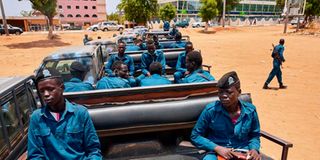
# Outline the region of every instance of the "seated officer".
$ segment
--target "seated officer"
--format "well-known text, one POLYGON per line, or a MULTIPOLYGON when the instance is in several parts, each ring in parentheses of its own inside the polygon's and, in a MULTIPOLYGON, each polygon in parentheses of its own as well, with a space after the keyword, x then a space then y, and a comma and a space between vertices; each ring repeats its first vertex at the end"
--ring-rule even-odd
POLYGON ((46 105, 34 111, 31 116, 28 132, 28 144, 27 149, 28 159, 66 159, 70 160, 89 159, 99 160, 102 159, 99 139, 97 135, 92 121, 86 107, 70 102, 63 97, 64 84, 59 72, 50 68, 51 69, 46 69, 36 77, 36 87, 46 105))
POLYGON ((176 72, 174 74, 174 81, 176 82, 183 77, 189 74, 189 73, 186 68, 186 55, 190 52, 194 50, 192 42, 186 42, 185 49, 185 51, 183 51, 179 54, 176 66, 176 72))
POLYGON ((185 48, 186 42, 181 41, 182 37, 181 32, 177 32, 179 33, 176 33, 175 38, 175 43, 173 43, 168 47, 171 48, 185 48))
POLYGON ((165 73, 165 69, 166 63, 165 57, 162 51, 160 50, 156 50, 153 40, 149 40, 147 43, 147 45, 148 51, 144 52, 141 57, 141 65, 142 73, 146 76, 151 76, 150 72, 149 71, 149 67, 152 62, 159 62, 162 66, 162 73, 165 73))
POLYGON ((156 49, 162 49, 165 47, 161 44, 160 43, 157 35, 153 35, 153 40, 156 47, 156 49))
POLYGON ((126 48, 126 44, 122 41, 119 41, 118 46, 118 54, 111 55, 108 59, 107 64, 105 66, 105 71, 107 75, 111 75, 112 73, 111 67, 115 61, 121 61, 125 63, 128 67, 129 71, 129 75, 132 76, 133 76, 135 71, 133 58, 125 53, 126 48))
POLYGON ((178 80, 178 83, 190 83, 199 82, 214 81, 215 79, 209 72, 202 70, 202 58, 201 53, 200 53, 197 51, 192 51, 186 55, 186 67, 189 74, 187 75, 182 79, 178 80))
POLYGON ((208 104, 201 114, 191 133, 191 139, 194 145, 198 148, 208 151, 208 153, 204 158, 204 160, 217 160, 217 156, 221 156, 225 159, 232 159, 234 155, 233 149, 244 149, 248 151, 246 156, 250 159, 255 160, 260 160, 261 156, 259 155, 260 141, 260 126, 258 117, 255 106, 251 103, 238 100, 238 98, 241 92, 239 79, 235 71, 226 74, 219 80, 217 85, 219 88, 219 100, 215 102, 208 104))
POLYGON ((129 82, 128 79, 129 78, 128 69, 127 65, 123 62, 121 61, 118 61, 114 62, 112 67, 113 73, 107 77, 104 77, 97 82, 96 88, 99 89, 104 89, 121 88, 127 88, 131 87, 129 82))
POLYGON ((141 86, 151 86, 160 85, 171 84, 171 81, 167 79, 168 78, 162 76, 162 67, 160 63, 158 62, 155 62, 151 63, 149 68, 150 70, 151 75, 150 77, 146 77, 141 80, 140 85, 141 86))
POLYGON ((170 38, 171 37, 175 37, 175 36, 179 31, 176 27, 175 23, 174 25, 173 23, 171 31, 169 33, 170 38))
POLYGON ((163 28, 164 31, 169 31, 170 29, 170 23, 168 21, 164 21, 163 28))
POLYGON ((126 51, 138 51, 142 49, 141 46, 140 40, 136 39, 135 39, 133 44, 131 45, 127 45, 126 47, 126 51))
POLYGON ((90 83, 84 82, 83 81, 85 77, 87 70, 80 62, 76 61, 75 61, 71 64, 70 69, 70 70, 72 77, 69 82, 65 82, 64 84, 65 88, 64 91, 67 92, 72 92, 83 91, 92 90, 94 89, 92 85, 90 83))

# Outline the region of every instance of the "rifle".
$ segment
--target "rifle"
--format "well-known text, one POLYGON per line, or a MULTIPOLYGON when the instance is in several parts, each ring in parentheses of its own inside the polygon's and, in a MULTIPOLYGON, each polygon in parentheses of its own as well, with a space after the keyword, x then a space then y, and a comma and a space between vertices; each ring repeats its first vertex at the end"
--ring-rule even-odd
POLYGON ((283 62, 278 52, 278 50, 276 50, 274 45, 272 42, 273 51, 272 52, 272 56, 271 54, 272 58, 273 58, 277 59, 280 63, 280 66, 282 66, 282 62, 283 62))

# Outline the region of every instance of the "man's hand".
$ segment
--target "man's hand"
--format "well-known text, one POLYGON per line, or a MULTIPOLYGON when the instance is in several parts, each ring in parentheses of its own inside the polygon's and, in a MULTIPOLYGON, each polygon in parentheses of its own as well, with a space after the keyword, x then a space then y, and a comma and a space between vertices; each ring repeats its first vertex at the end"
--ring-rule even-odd
POLYGON ((247 156, 249 160, 261 160, 261 156, 256 150, 252 149, 253 150, 248 151, 247 156))
POLYGON ((191 73, 188 71, 187 70, 184 74, 185 77, 187 75, 191 73))
POLYGON ((147 74, 147 77, 150 77, 151 75, 149 71, 147 74))
POLYGON ((232 149, 231 148, 227 148, 220 146, 216 146, 218 147, 215 147, 214 151, 218 154, 226 159, 230 159, 234 157, 233 156, 231 152, 232 152, 232 149))

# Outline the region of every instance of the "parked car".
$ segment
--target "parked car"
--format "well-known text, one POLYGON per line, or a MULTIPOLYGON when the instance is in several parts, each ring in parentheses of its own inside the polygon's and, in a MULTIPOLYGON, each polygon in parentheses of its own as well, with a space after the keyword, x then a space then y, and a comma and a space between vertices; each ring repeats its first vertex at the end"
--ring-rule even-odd
MULTIPOLYGON (((295 18, 291 20, 290 23, 292 25, 297 25, 298 21, 298 18, 295 18)), ((301 25, 304 21, 304 18, 300 18, 299 22, 301 25)))
POLYGON ((178 21, 174 24, 178 27, 187 28, 189 26, 189 22, 185 20, 181 21, 178 21))
POLYGON ((1 77, 0 80, 0 159, 13 160, 17 159, 26 151, 27 147, 27 135, 30 116, 33 111, 38 107, 37 102, 39 97, 33 92, 34 86, 32 75, 28 77, 1 77))
POLYGON ((96 31, 100 30, 105 31, 109 31, 111 30, 116 31, 114 30, 118 31, 122 31, 125 27, 123 25, 119 25, 113 22, 100 22, 98 23, 93 25, 88 28, 88 30, 96 31))
MULTIPOLYGON (((14 34, 19 35, 23 33, 23 30, 21 28, 9 25, 7 25, 8 27, 9 34, 14 34)), ((5 34, 5 32, 4 25, 2 24, 0 24, 0 35, 5 34)))
POLYGON ((205 27, 205 22, 195 22, 193 23, 192 24, 193 29, 194 28, 205 27))

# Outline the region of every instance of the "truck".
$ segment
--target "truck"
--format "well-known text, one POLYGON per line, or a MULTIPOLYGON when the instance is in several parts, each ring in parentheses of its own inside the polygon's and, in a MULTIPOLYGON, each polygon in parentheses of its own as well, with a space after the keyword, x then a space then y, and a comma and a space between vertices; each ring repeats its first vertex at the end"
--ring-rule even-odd
POLYGON ((100 30, 105 31, 123 31, 125 27, 123 25, 119 25, 114 22, 100 22, 98 23, 93 25, 88 28, 88 30, 96 31, 100 30))

